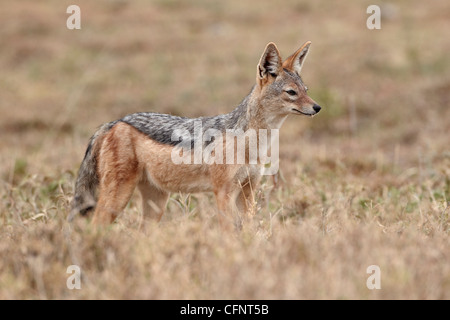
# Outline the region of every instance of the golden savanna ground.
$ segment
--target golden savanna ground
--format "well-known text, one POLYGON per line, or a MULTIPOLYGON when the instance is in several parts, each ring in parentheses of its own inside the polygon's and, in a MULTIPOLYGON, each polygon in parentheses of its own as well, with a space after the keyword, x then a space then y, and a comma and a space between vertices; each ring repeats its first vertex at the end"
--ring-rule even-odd
POLYGON ((81 30, 66 29, 68 1, 0 1, 0 299, 116 298, 185 299, 450 299, 449 215, 450 187, 450 20, 450 1, 396 1, 394 5, 383 2, 275 1, 75 1, 81 8, 81 30), (257 64, 267 42, 274 41, 285 58, 307 40, 313 41, 302 75, 312 98, 324 108, 315 118, 290 117, 280 132, 280 184, 274 189, 271 178, 265 179, 258 193, 257 215, 239 233, 223 233, 219 228, 212 194, 172 195, 162 222, 142 232, 138 192, 116 224, 104 230, 97 230, 81 217, 70 227, 66 222, 75 177, 89 139, 98 125, 141 110, 195 117, 230 112, 254 85, 257 64), (366 29, 366 7, 371 4, 381 5, 382 30, 366 29), (66 288, 67 266, 76 264, 82 269, 81 291, 66 288), (381 290, 368 290, 366 268, 377 264, 381 271, 381 290))

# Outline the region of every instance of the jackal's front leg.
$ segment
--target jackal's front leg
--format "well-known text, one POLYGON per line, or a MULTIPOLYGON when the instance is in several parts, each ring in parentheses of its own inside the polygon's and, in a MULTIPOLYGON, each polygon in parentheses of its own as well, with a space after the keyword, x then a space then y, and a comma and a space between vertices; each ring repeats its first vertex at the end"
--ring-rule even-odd
POLYGON ((237 196, 236 201, 236 205, 237 209, 243 218, 246 219, 252 218, 255 214, 256 208, 256 203, 254 193, 255 188, 257 184, 256 181, 252 181, 250 180, 243 184, 240 188, 239 194, 237 196))
POLYGON ((218 211, 218 215, 220 226, 225 229, 229 229, 233 226, 234 222, 233 216, 230 204, 231 204, 231 192, 226 188, 222 188, 214 192, 216 199, 218 211))

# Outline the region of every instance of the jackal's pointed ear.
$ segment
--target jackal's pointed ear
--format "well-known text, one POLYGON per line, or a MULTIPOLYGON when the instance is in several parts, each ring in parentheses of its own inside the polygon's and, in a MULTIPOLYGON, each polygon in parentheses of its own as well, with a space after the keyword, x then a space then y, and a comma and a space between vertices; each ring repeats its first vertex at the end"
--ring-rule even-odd
POLYGON ((276 78, 281 71, 282 63, 280 54, 275 44, 271 42, 266 47, 264 52, 261 57, 261 58, 257 67, 257 80, 261 81, 263 80, 267 80, 271 78, 276 78))
POLYGON ((300 75, 301 70, 305 59, 309 51, 309 48, 311 44, 311 41, 307 41, 293 54, 284 61, 282 66, 286 69, 293 71, 300 75))

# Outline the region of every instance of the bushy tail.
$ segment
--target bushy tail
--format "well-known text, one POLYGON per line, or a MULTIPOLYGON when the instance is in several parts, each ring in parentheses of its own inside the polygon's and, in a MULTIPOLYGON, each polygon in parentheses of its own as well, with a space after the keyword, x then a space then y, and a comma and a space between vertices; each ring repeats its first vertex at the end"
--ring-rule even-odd
POLYGON ((101 126, 91 138, 83 160, 81 164, 75 186, 74 198, 71 205, 71 210, 68 217, 68 221, 71 222, 75 216, 79 213, 84 216, 91 210, 95 208, 97 201, 97 188, 99 183, 99 179, 97 169, 97 160, 101 142, 104 136, 110 129, 113 125, 113 123, 108 123, 101 126))

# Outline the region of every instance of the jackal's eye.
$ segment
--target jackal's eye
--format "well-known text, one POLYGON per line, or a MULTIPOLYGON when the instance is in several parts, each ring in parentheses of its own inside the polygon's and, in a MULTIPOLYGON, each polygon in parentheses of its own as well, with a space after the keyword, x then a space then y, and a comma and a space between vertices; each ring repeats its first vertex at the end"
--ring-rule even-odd
POLYGON ((286 90, 286 94, 287 93, 292 96, 293 96, 297 95, 296 91, 295 91, 291 89, 292 90, 286 90))

